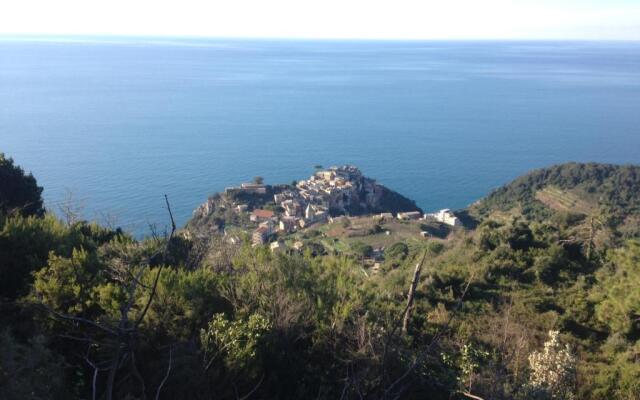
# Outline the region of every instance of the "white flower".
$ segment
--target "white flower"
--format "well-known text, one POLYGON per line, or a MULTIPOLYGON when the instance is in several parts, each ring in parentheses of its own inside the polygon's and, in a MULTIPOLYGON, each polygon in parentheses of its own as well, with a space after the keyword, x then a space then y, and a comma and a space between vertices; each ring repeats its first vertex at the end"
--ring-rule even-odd
POLYGON ((549 331, 549 340, 545 343, 542 352, 534 351, 529 357, 531 372, 529 385, 533 390, 546 392, 554 399, 569 399, 573 398, 573 391, 575 384, 575 367, 576 361, 575 357, 571 352, 568 345, 564 345, 559 341, 559 331, 549 331))

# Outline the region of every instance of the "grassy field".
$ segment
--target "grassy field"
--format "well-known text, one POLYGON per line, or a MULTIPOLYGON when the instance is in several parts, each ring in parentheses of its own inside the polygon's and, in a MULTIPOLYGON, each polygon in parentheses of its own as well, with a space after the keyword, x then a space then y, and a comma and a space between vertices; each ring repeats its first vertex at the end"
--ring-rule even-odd
POLYGON ((410 247, 421 246, 430 241, 447 241, 451 235, 460 230, 459 228, 454 229, 438 222, 421 220, 403 221, 395 218, 386 220, 370 216, 352 217, 328 223, 318 223, 281 237, 290 249, 297 242, 302 242, 304 249, 317 249, 320 245, 326 252, 344 254, 358 254, 356 243, 371 246, 374 250, 388 247, 399 242, 404 242, 410 247), (422 237, 421 232, 426 230, 432 233, 427 237, 422 237))
POLYGON ((322 244, 327 251, 333 251, 345 253, 349 253, 355 243, 363 243, 374 248, 385 248, 397 242, 404 242, 411 245, 423 243, 427 240, 444 240, 440 238, 431 237, 425 238, 420 235, 426 222, 422 220, 414 221, 401 221, 396 219, 380 220, 370 216, 348 218, 348 223, 343 220, 325 224, 315 225, 295 233, 288 238, 288 242, 292 243, 298 240, 305 242, 313 242, 322 244))

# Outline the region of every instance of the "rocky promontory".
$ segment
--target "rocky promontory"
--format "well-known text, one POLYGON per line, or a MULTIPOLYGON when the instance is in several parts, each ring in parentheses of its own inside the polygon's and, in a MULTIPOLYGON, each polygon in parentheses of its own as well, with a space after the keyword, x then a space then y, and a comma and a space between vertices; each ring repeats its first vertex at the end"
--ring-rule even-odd
POLYGON ((269 185, 263 183, 261 179, 235 187, 226 188, 224 192, 216 193, 194 211, 192 219, 188 222, 186 228, 195 234, 200 235, 216 232, 222 232, 226 227, 233 226, 249 229, 254 229, 265 223, 277 225, 289 231, 303 228, 312 224, 327 222, 331 218, 344 215, 355 216, 382 213, 422 212, 415 202, 363 175, 361 171, 355 166, 346 165, 318 170, 308 179, 289 184, 269 185))

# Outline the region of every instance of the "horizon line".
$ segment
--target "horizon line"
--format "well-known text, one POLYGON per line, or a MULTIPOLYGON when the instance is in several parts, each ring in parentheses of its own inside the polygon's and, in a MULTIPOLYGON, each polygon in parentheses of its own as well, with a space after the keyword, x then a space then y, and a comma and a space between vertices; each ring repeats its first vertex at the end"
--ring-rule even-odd
POLYGON ((10 33, 0 33, 0 40, 9 39, 45 40, 66 39, 167 39, 190 40, 221 40, 284 41, 337 41, 350 42, 358 41, 365 42, 370 41, 405 42, 621 42, 640 42, 640 39, 618 38, 583 38, 579 37, 571 38, 552 37, 530 38, 520 38, 516 37, 506 38, 491 37, 471 38, 402 38, 374 37, 370 38, 358 37, 315 37, 293 36, 289 37, 271 36, 220 36, 198 35, 176 35, 154 34, 122 34, 100 33, 10 33))

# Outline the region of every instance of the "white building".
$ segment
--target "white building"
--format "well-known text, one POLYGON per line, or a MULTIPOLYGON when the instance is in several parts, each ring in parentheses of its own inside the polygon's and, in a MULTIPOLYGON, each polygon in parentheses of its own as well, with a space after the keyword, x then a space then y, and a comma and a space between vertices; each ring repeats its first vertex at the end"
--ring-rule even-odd
POLYGON ((266 186, 262 184, 250 183, 242 183, 241 186, 241 190, 245 192, 252 193, 262 194, 266 194, 266 186))
POLYGON ((310 205, 312 204, 308 204, 305 211, 305 217, 306 219, 311 221, 314 220, 315 216, 315 209, 310 205))
POLYGON ((437 212, 429 214, 425 214, 425 218, 430 218, 428 217, 435 218, 439 222, 441 222, 451 226, 460 226, 461 224, 459 219, 448 209, 443 209, 437 212))
POLYGON ((290 217, 286 216, 282 218, 281 218, 279 222, 279 230, 283 232, 292 232, 296 230, 298 223, 299 219, 295 217, 290 217))
POLYGON ((402 212, 397 214, 397 218, 400 220, 415 220, 420 219, 421 215, 419 211, 412 211, 410 212, 402 212))
POLYGON ((391 220, 394 218, 392 213, 386 212, 388 213, 383 213, 376 215, 373 216, 374 219, 385 220, 391 220))

